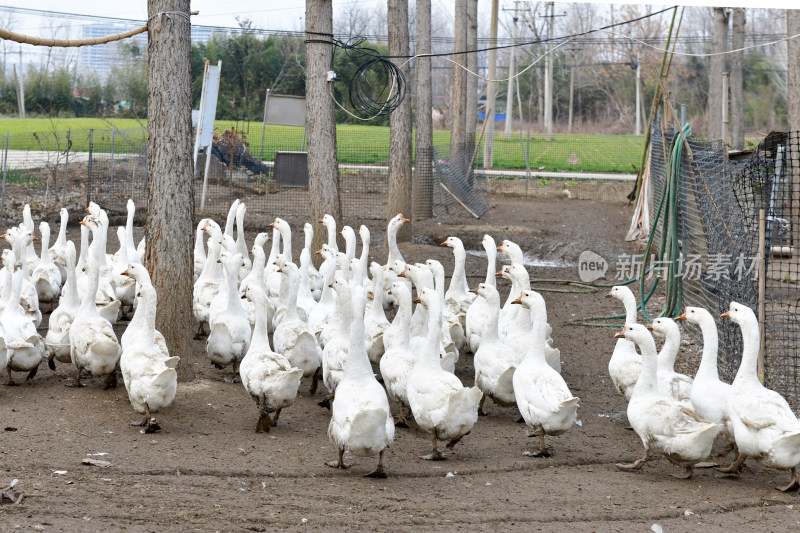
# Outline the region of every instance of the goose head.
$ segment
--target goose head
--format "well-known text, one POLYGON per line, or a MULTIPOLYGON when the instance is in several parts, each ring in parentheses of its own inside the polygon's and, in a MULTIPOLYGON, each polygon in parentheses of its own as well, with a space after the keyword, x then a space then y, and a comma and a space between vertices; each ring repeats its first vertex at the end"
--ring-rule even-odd
POLYGON ((255 249, 260 248, 263 252, 263 248, 266 242, 270 240, 269 234, 266 232, 261 232, 255 237, 251 251, 251 252, 255 253, 255 249))
POLYGON ((504 265, 495 275, 496 277, 500 277, 513 281, 513 277, 511 273, 510 265, 504 265))
POLYGON ((330 234, 335 234, 336 230, 336 221, 332 215, 326 213, 320 221, 326 228, 330 234))
POLYGON ((632 323, 630 324, 626 324, 623 329, 614 336, 615 339, 623 338, 631 341, 641 347, 644 345, 651 345, 652 349, 650 352, 655 352, 655 343, 651 334, 645 326, 637 323, 632 323))
POLYGON ((10 249, 6 249, 2 251, 2 260, 4 267, 8 269, 9 271, 13 271, 16 262, 16 258, 14 252, 10 249))
POLYGON ((351 258, 349 262, 349 267, 352 274, 352 280, 356 283, 360 283, 363 278, 362 265, 360 259, 356 258, 351 258))
POLYGON ((425 263, 428 268, 433 274, 435 279, 436 278, 444 275, 444 268, 442 264, 438 261, 434 259, 428 259, 425 263))
POLYGON ((680 333, 678 325, 671 318, 663 317, 659 317, 654 320, 647 328, 655 333, 660 338, 665 338, 669 336, 675 336, 680 337, 680 333))
POLYGON ((151 280, 148 270, 140 263, 129 263, 125 270, 121 272, 121 275, 131 277, 140 285, 151 285, 151 280))
POLYGON ((679 316, 674 319, 677 321, 685 321, 697 325, 710 321, 714 324, 714 319, 710 312, 707 309, 698 307, 686 307, 685 311, 679 316))
POLYGON ((203 228, 209 235, 213 237, 215 232, 222 233, 221 227, 214 220, 210 218, 205 219, 205 224, 203 228))
POLYGON ((454 249, 458 249, 462 250, 464 249, 462 241, 457 237, 450 236, 444 241, 439 246, 446 246, 454 249))
POLYGON ((278 229, 278 231, 282 233, 286 232, 288 234, 291 230, 289 223, 282 218, 276 217, 272 223, 268 225, 268 227, 278 229))
POLYGON ((132 199, 128 199, 126 205, 127 211, 129 215, 133 215, 135 213, 135 209, 136 209, 134 201, 132 199))
POLYGON ((495 287, 492 286, 485 283, 480 283, 477 288, 470 291, 484 298, 487 302, 491 303, 496 302, 499 304, 499 294, 495 287))
POLYGON ((610 292, 604 297, 608 298, 613 297, 623 302, 630 297, 634 296, 631 290, 626 286, 621 285, 619 286, 613 286, 610 290, 610 292))
POLYGON ((370 276, 374 281, 383 275, 383 267, 376 262, 372 262, 369 267, 370 276))
POLYGON ((428 288, 423 288, 420 292, 416 303, 422 304, 425 308, 430 310, 435 305, 439 304, 439 297, 435 290, 428 288))
POLYGON ((370 238, 371 240, 370 232, 367 226, 361 225, 359 229, 359 236, 362 242, 362 245, 367 246, 370 244, 370 238))
POLYGON ((86 210, 89 214, 90 215, 94 217, 99 217, 102 210, 99 205, 92 201, 91 200, 86 210))
POLYGON ((32 232, 34 231, 34 223, 31 214, 31 210, 29 204, 25 204, 23 210, 23 226, 32 232))
POLYGON ((752 309, 742 304, 732 301, 729 306, 729 310, 719 316, 723 318, 728 318, 734 322, 741 326, 745 324, 757 323, 757 319, 752 309))
POLYGON ((401 260, 395 260, 389 267, 395 274, 399 276, 403 276, 405 269, 406 263, 401 260))
POLYGON ((336 271, 333 282, 331 283, 330 287, 341 297, 346 294, 349 294, 349 286, 347 281, 341 271, 336 271))
POLYGON ((545 304, 544 300, 540 293, 532 290, 523 290, 518 298, 512 301, 513 304, 519 304, 527 308, 532 310, 540 306, 544 306, 545 304))
POLYGON ((512 241, 508 240, 503 240, 500 245, 497 249, 497 251, 505 254, 510 257, 513 262, 523 263, 523 253, 521 249, 517 244, 512 241))
POLYGON ((497 250, 495 242, 493 238, 489 234, 485 234, 482 240, 482 244, 487 254, 487 255, 495 253, 497 250))
POLYGON ((342 228, 341 232, 346 244, 346 249, 348 252, 352 250, 353 251, 355 250, 356 242, 356 236, 354 231, 351 226, 346 225, 342 228))
POLYGON ((404 224, 410 222, 410 220, 404 217, 401 212, 399 213, 389 221, 388 227, 388 231, 396 233, 399 228, 404 224))
POLYGON ((234 253, 230 254, 226 254, 221 257, 220 261, 223 265, 228 276, 235 279, 238 275, 239 269, 244 265, 243 256, 239 253, 234 253))
POLYGON ((126 231, 124 226, 118 226, 117 231, 117 237, 118 239, 120 244, 121 250, 126 252, 127 250, 125 247, 126 235, 126 231))

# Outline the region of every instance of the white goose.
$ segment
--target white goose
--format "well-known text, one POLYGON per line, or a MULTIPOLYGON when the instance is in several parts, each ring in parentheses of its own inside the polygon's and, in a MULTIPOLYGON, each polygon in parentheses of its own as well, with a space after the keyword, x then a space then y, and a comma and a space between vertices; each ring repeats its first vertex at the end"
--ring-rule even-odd
POLYGON ((725 455, 735 447, 733 428, 728 418, 726 408, 731 392, 731 385, 720 380, 718 370, 718 334, 715 321, 711 314, 708 310, 697 307, 687 307, 684 313, 674 320, 679 321, 685 320, 698 326, 701 330, 703 342, 703 349, 700 364, 693 381, 690 396, 691 402, 694 409, 699 415, 708 420, 723 425, 726 438, 730 445, 729 449, 720 454, 725 455))
POLYGON ((657 358, 657 371, 659 392, 680 402, 686 407, 693 408, 690 398, 692 385, 692 379, 685 375, 675 372, 674 366, 680 345, 680 331, 678 326, 672 319, 665 317, 659 317, 647 328, 666 340, 657 358))
POLYGON ((545 444, 545 435, 558 435, 567 431, 575 424, 579 398, 573 396, 561 375, 549 365, 545 357, 546 309, 544 299, 535 291, 525 290, 515 302, 533 311, 533 341, 527 344, 527 352, 515 372, 513 378, 513 382, 517 405, 528 427, 539 432, 540 442, 539 450, 535 452, 525 452, 525 455, 537 457, 551 455, 545 444))
MULTIPOLYGON (((608 365, 609 374, 616 389, 625 396, 626 400, 630 401, 636 383, 642 368, 642 358, 636 350, 636 345, 630 340, 622 336, 617 341, 608 365)), ((637 307, 635 298, 631 290, 626 286, 614 286, 606 297, 613 297, 619 299, 625 307, 625 325, 635 324, 637 316, 637 307)))
POLYGON ((310 393, 315 394, 320 374, 323 354, 309 325, 300 318, 297 312, 297 296, 300 283, 297 267, 292 263, 286 263, 278 272, 286 278, 286 290, 287 298, 285 316, 276 328, 273 337, 273 341, 276 351, 284 356, 292 366, 301 370, 303 377, 313 377, 310 393))
POLYGON ((290 294, 291 287, 288 282, 288 278, 280 271, 288 264, 294 265, 294 270, 299 271, 294 263, 290 263, 283 254, 279 254, 275 262, 277 269, 276 273, 281 276, 281 283, 279 297, 272 320, 275 329, 277 329, 287 313, 287 308, 290 306, 290 297, 293 302, 295 313, 302 322, 307 323, 308 317, 304 308, 298 306, 297 301, 300 287, 299 276, 298 272, 298 283, 296 288, 294 288, 294 294, 290 294))
POLYGON ((77 292, 76 274, 75 270, 76 256, 74 243, 67 241, 64 252, 66 276, 66 282, 63 287, 57 306, 50 315, 47 334, 45 340, 45 344, 49 350, 48 364, 51 369, 55 370, 54 359, 62 363, 71 363, 69 335, 69 330, 81 302, 77 292))
MULTIPOLYGON (((458 355, 465 346, 466 342, 465 334, 463 324, 464 321, 454 314, 447 308, 443 306, 443 317, 444 323, 447 327, 447 331, 454 344, 455 363, 458 361, 458 355)), ((444 268, 439 261, 432 259, 428 259, 425 264, 432 273, 434 280, 434 286, 441 299, 444 306, 445 282, 445 273, 444 268)))
POLYGON ((321 342, 322 333, 332 318, 336 307, 336 295, 331 286, 334 280, 335 272, 335 262, 333 250, 325 243, 321 250, 317 251, 326 259, 320 267, 320 273, 323 278, 323 286, 320 298, 309 317, 309 326, 323 348, 325 344, 321 342))
POLYGON ((642 367, 627 408, 627 415, 629 422, 643 443, 645 453, 643 457, 630 464, 617 464, 618 468, 625 470, 638 470, 652 458, 652 454, 662 454, 674 464, 685 467, 685 475, 675 477, 686 479, 692 476, 694 464, 709 456, 715 438, 721 429, 721 425, 704 420, 693 410, 683 406, 675 400, 660 393, 658 389, 656 346, 652 336, 644 325, 633 323, 625 325, 623 330, 615 336, 634 341, 641 351, 642 367))
POLYGON ((516 404, 516 398, 514 392, 513 376, 519 363, 520 357, 514 348, 501 340, 498 331, 498 322, 500 310, 500 297, 495 287, 483 283, 478 286, 476 293, 487 301, 489 311, 488 320, 484 327, 480 347, 474 355, 475 385, 480 388, 483 394, 479 408, 478 415, 486 415, 483 407, 486 397, 490 398, 496 403, 503 406, 508 406, 516 404))
POLYGON ((394 320, 384 334, 385 352, 380 361, 380 372, 388 395, 390 399, 400 404, 400 413, 398 417, 398 425, 407 425, 407 419, 411 414, 407 392, 407 385, 409 377, 417 360, 417 355, 412 351, 410 343, 411 303, 411 294, 406 284, 401 282, 394 282, 390 290, 398 307, 394 320))
POLYGON ((331 419, 327 435, 338 451, 338 460, 327 463, 331 467, 343 469, 348 468, 343 459, 345 450, 362 457, 379 456, 378 466, 365 477, 385 478, 386 474, 383 467, 383 452, 394 440, 394 425, 387 397, 383 388, 376 380, 367 356, 364 341, 365 337, 363 316, 365 307, 365 295, 362 287, 358 286, 353 293, 353 305, 355 316, 350 326, 350 343, 342 375, 336 390, 336 394, 331 406, 331 419))
MULTIPOLYGON (((250 292, 252 288, 266 290, 264 279, 264 269, 266 262, 265 252, 263 246, 269 239, 269 234, 262 232, 257 235, 254 240, 252 250, 253 257, 251 271, 241 282, 238 289, 240 296, 247 300, 246 307, 249 323, 254 326, 256 319, 256 306, 251 296, 250 292)), ((274 313, 274 309, 271 304, 267 302, 268 310, 271 317, 274 313)), ((272 331, 271 319, 268 323, 268 331, 272 331)))
POLYGON ((142 433, 152 433, 162 429, 152 414, 169 406, 175 398, 177 387, 177 373, 175 368, 180 357, 170 357, 157 342, 155 324, 157 300, 156 291, 151 284, 142 284, 138 291, 138 303, 136 314, 144 317, 134 339, 122 352, 120 359, 120 368, 131 405, 137 413, 144 415, 143 421, 131 423, 143 427, 142 433))
POLYGON ((215 367, 220 369, 232 364, 234 373, 238 373, 238 366, 248 349, 252 333, 245 309, 242 305, 237 288, 237 274, 242 267, 243 261, 240 254, 236 253, 231 255, 226 255, 220 259, 225 271, 223 292, 216 298, 213 305, 218 308, 211 311, 210 324, 210 331, 207 341, 207 353, 215 367))
POLYGON ((24 276, 28 273, 21 266, 13 273, 15 258, 14 253, 6 254, 9 261, 6 265, 6 272, 11 273, 10 289, 0 317, 2 337, 0 343, 5 361, 5 367, 8 378, 7 385, 15 385, 12 375, 12 371, 28 372, 27 380, 32 379, 37 372, 39 366, 45 357, 45 348, 33 322, 27 317, 19 303, 20 299, 20 292, 24 276))
POLYGON ((60 208, 60 228, 57 238, 48 252, 51 259, 58 267, 63 281, 66 281, 67 273, 66 268, 66 260, 65 255, 67 239, 66 238, 66 233, 69 217, 68 212, 66 208, 60 208))
POLYGON ((731 386, 731 393, 726 406, 727 415, 733 428, 739 455, 736 461, 725 471, 733 473, 738 472, 743 462, 750 457, 767 467, 783 470, 791 470, 792 478, 789 484, 778 489, 785 492, 800 489, 797 467, 800 462, 800 423, 784 397, 762 385, 757 374, 757 364, 759 348, 759 328, 757 319, 752 309, 736 302, 731 302, 728 311, 720 316, 730 319, 741 327, 743 342, 742 358, 739 369, 731 386))
POLYGON ((350 345, 350 327, 353 320, 353 310, 349 285, 341 271, 336 271, 332 285, 337 295, 337 303, 334 318, 328 329, 323 330, 323 337, 328 330, 328 339, 324 346, 322 360, 322 369, 323 381, 329 392, 328 401, 332 398, 335 393, 338 384, 342 377, 350 345))
MULTIPOLYGON (((489 310, 488 305, 485 299, 478 295, 468 308, 465 317, 465 329, 466 343, 471 352, 475 353, 479 349, 482 332, 488 319, 489 310)), ((496 258, 497 250, 494 239, 490 235, 485 234, 482 240, 482 245, 486 251, 487 261, 487 272, 485 280, 485 284, 496 288, 496 258)))
POLYGON ((76 375, 73 386, 78 387, 82 386, 80 381, 82 372, 86 370, 95 376, 107 376, 105 388, 112 388, 116 386, 116 368, 119 362, 121 349, 111 323, 98 312, 96 301, 100 275, 98 263, 94 257, 89 257, 85 266, 88 284, 86 292, 76 313, 69 331, 71 359, 76 368, 76 375))
MULTIPOLYGON (((120 338, 120 345, 123 351, 135 341, 140 334, 149 335, 146 330, 149 326, 145 323, 149 318, 148 311, 139 311, 138 303, 133 317, 120 338)), ((121 273, 121 277, 130 279, 136 288, 137 294, 139 293, 142 286, 152 286, 150 275, 146 268, 140 263, 130 263, 126 269, 121 273)), ((165 358, 169 358, 169 355, 165 339, 160 331, 154 330, 155 345, 162 353, 165 358)), ((176 364, 178 359, 176 356, 174 360, 176 364)), ((154 301, 153 305, 154 309, 156 305, 154 301)))
MULTIPOLYGON (((33 281, 30 276, 27 268, 23 268, 22 273, 20 295, 20 304, 27 317, 34 322, 34 324, 37 328, 41 323, 42 315, 39 304, 38 293, 33 281)), ((10 240, 12 248, 19 263, 24 266, 29 263, 26 259, 33 241, 38 240, 32 233, 28 231, 27 226, 22 225, 18 228, 12 228, 3 236, 8 240, 10 240)))
POLYGON ((198 323, 198 331, 194 338, 197 339, 204 335, 204 325, 210 324, 210 308, 212 303, 220 293, 224 291, 226 282, 220 261, 219 262, 222 246, 222 234, 218 227, 210 227, 206 225, 203 230, 212 233, 208 243, 208 252, 205 264, 202 272, 194 284, 193 291, 193 313, 198 323))
POLYGON ((40 232, 42 235, 42 251, 41 258, 33 269, 32 278, 37 294, 40 303, 49 303, 51 310, 54 303, 60 293, 62 282, 61 273, 58 267, 52 260, 48 252, 48 247, 50 236, 50 229, 47 222, 40 222, 40 232))
POLYGON ((451 448, 472 429, 478 418, 478 405, 483 395, 478 387, 465 388, 457 377, 441 368, 438 355, 441 335, 442 318, 440 298, 433 289, 425 288, 417 301, 428 308, 428 327, 427 342, 424 351, 420 353, 407 382, 407 393, 410 406, 415 419, 422 430, 432 434, 432 452, 423 458, 429 460, 440 460, 444 459, 436 444, 439 439, 449 441, 446 447, 451 448))
POLYGON ((127 214, 128 214, 125 228, 127 252, 129 262, 134 263, 141 263, 144 258, 135 245, 134 240, 133 228, 135 213, 135 205, 133 199, 128 199, 127 204, 127 214))
POLYGON ((457 237, 449 237, 439 246, 446 246, 453 249, 454 261, 454 269, 449 288, 445 294, 445 305, 452 313, 465 321, 468 308, 473 301, 475 297, 474 293, 468 293, 469 289, 467 281, 465 269, 466 253, 462 241, 457 237))
MULTIPOLYGON (((27 246, 27 254, 25 255, 23 264, 26 268, 28 275, 30 277, 39 259, 36 253, 32 240, 27 246)), ((25 204, 23 210, 23 222, 20 226, 20 228, 25 230, 33 236, 35 232, 35 225, 31 214, 31 210, 29 204, 25 204)), ((18 252, 17 257, 20 258, 22 257, 18 252)))
MULTIPOLYGON (((387 240, 388 254, 387 261, 385 266, 386 276, 384 280, 384 291, 388 290, 394 282, 398 281, 398 275, 404 270, 405 261, 397 245, 397 234, 400 228, 406 223, 411 221, 403 217, 402 213, 399 213, 388 222, 387 231, 387 240)), ((392 296, 388 294, 384 294, 384 310, 390 310, 394 302, 392 296)), ((412 288, 408 285, 409 290, 412 288)))
POLYGON ((196 228, 195 241, 194 247, 193 262, 194 281, 195 283, 202 273, 207 257, 204 243, 205 233, 205 229, 208 219, 201 219, 196 228))
MULTIPOLYGON (((424 306, 418 305, 412 314, 411 325, 411 345, 413 350, 418 353, 425 349, 428 330, 428 309, 424 306)), ((399 276, 411 280, 419 295, 423 289, 428 288, 438 295, 434 287, 433 275, 426 265, 416 264, 406 264, 403 273, 399 276)), ((454 373, 458 354, 454 343, 450 337, 449 331, 440 326, 441 337, 440 342, 440 360, 442 368, 449 372, 454 373)), ((444 309, 442 304, 439 309, 444 309)))
POLYGON ((356 250, 357 240, 355 232, 352 227, 346 225, 341 229, 341 234, 345 241, 345 253, 347 264, 349 265, 351 260, 355 258, 355 254, 356 250))
POLYGON ((285 356, 272 350, 269 343, 267 325, 269 318, 266 295, 260 287, 253 286, 250 290, 256 309, 256 323, 249 348, 241 362, 239 371, 243 386, 259 407, 260 416, 256 426, 256 432, 267 432, 276 424, 282 409, 290 406, 294 403, 303 373, 301 369, 295 368, 285 356), (274 418, 269 413, 275 413, 274 418))
POLYGON ((317 304, 311 289, 311 281, 309 277, 310 270, 313 266, 310 251, 304 247, 300 255, 300 266, 299 270, 300 280, 300 286, 298 294, 298 306, 304 310, 306 317, 310 317, 317 304))
POLYGON ((117 231, 117 235, 120 243, 120 249, 115 259, 112 263, 112 277, 116 298, 120 301, 121 307, 133 307, 137 292, 136 281, 132 278, 127 276, 123 276, 122 273, 127 270, 129 264, 137 261, 129 259, 126 233, 125 228, 120 226, 117 231))
MULTIPOLYGON (((96 302, 99 313, 112 324, 116 322, 121 305, 115 294, 111 269, 107 266, 106 244, 107 240, 108 220, 107 213, 94 203, 90 203, 90 207, 97 215, 90 214, 81 223, 91 231, 92 241, 88 248, 88 257, 94 258, 98 267, 99 283, 96 293, 96 302)), ((84 277, 78 277, 78 292, 82 299, 88 291, 88 271, 84 277)))
POLYGON ((243 267, 239 270, 238 279, 241 282, 250 272, 252 268, 252 263, 249 257, 249 251, 247 246, 244 228, 244 218, 246 211, 246 206, 244 202, 241 202, 237 208, 236 217, 236 221, 237 235, 235 243, 237 253, 241 253, 243 260, 243 267))
MULTIPOLYGON (((385 352, 384 335, 390 324, 386 318, 383 307, 383 290, 379 290, 373 293, 373 299, 368 308, 364 317, 367 355, 372 363, 378 364, 385 352)), ((370 271, 374 285, 381 288, 383 285, 384 274, 383 267, 374 261, 370 267, 370 271)))
POLYGON ((361 254, 359 260, 360 260, 362 276, 362 284, 367 292, 368 297, 372 292, 373 283, 370 279, 367 274, 370 270, 369 255, 371 240, 370 232, 366 225, 361 225, 359 229, 359 234, 362 244, 361 254))
MULTIPOLYGON (((308 265, 308 272, 309 286, 312 295, 315 301, 319 301, 321 295, 323 283, 323 279, 318 270, 314 266, 310 261, 308 265)), ((308 252, 309 261, 311 258, 314 233, 313 225, 309 223, 304 223, 304 251, 308 252)), ((303 260, 302 253, 301 254, 301 269, 303 260)))

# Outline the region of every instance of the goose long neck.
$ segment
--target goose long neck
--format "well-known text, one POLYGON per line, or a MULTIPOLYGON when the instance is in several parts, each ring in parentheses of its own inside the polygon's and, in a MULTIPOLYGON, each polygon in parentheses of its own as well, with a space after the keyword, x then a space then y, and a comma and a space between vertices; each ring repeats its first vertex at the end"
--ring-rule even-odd
POLYGON ((718 331, 712 317, 705 317, 699 324, 702 333, 703 345, 701 360, 698 370, 697 375, 703 375, 719 381, 717 356, 718 358, 718 331))
POLYGON ((490 294, 487 299, 488 307, 488 319, 484 327, 483 338, 489 341, 495 341, 499 340, 499 316, 500 312, 499 301, 499 296, 494 294, 490 294))
POLYGON ((234 221, 235 221, 239 203, 237 199, 232 205, 229 210, 228 216, 227 216, 224 234, 228 235, 233 237, 233 233, 234 221))
POLYGON ((92 242, 90 246, 90 250, 92 253, 98 264, 98 268, 101 268, 106 265, 106 245, 107 238, 105 229, 101 223, 97 228, 98 229, 92 231, 92 242))
POLYGON ((52 262, 48 252, 50 237, 49 231, 45 231, 47 232, 42 233, 41 243, 41 247, 42 251, 40 260, 46 264, 52 262))
POLYGON ((444 287, 445 283, 445 279, 444 270, 437 270, 434 274, 434 287, 442 302, 444 302, 445 294, 445 289, 444 287))
POLYGON ((362 249, 360 257, 360 261, 362 270, 362 280, 366 278, 369 266, 369 258, 370 240, 371 239, 367 238, 362 240, 362 249))
POLYGON ((348 328, 353 320, 352 313, 350 292, 348 287, 346 287, 342 290, 337 292, 338 299, 336 311, 340 319, 342 326, 348 328))
POLYGON ((59 233, 55 244, 62 246, 66 245, 66 232, 68 221, 68 215, 66 212, 62 212, 59 233))
POLYGON ((645 393, 655 393, 657 390, 657 355, 655 342, 650 335, 647 335, 643 342, 638 344, 642 357, 642 367, 640 375, 635 386, 636 391, 641 391, 645 393))
MULTIPOLYGON (((365 325, 363 320, 356 319, 351 321, 349 333, 350 335, 350 349, 348 353, 345 373, 350 377, 358 377, 360 378, 372 376, 373 372, 367 354, 365 344, 365 325)), ((363 304, 361 308, 363 311, 363 304)))
POLYGON ((155 326, 157 302, 155 300, 156 295, 154 290, 150 291, 144 291, 141 303, 144 303, 142 331, 148 342, 154 344, 155 342, 155 334, 156 330, 155 326))
POLYGON ((261 296, 255 301, 256 311, 256 317, 249 350, 263 350, 272 351, 269 341, 268 332, 268 323, 270 319, 266 298, 262 291, 261 296))
POLYGON ((382 312, 383 308, 384 277, 383 274, 382 269, 378 269, 373 281, 373 299, 371 303, 370 310, 373 313, 382 312))
POLYGON ((205 257, 206 254, 203 241, 205 231, 199 227, 196 231, 195 243, 194 248, 194 252, 195 256, 201 257, 205 257))
POLYGON ((226 268, 225 277, 228 288, 228 309, 233 310, 242 309, 241 304, 241 298, 238 293, 237 282, 237 272, 227 272, 226 268))
POLYGON ((96 296, 99 284, 99 271, 97 268, 89 269, 87 290, 81 303, 81 312, 85 314, 97 314, 96 301, 96 296))
POLYGON ((299 275, 297 269, 291 269, 287 275, 287 296, 286 294, 287 302, 286 315, 287 319, 296 320, 300 320, 297 311, 297 302, 299 286, 299 275))
POLYGON ((292 249, 291 236, 291 232, 290 228, 281 228, 280 231, 281 238, 283 242, 283 253, 286 257, 288 262, 293 262, 292 249))
MULTIPOLYGON (((16 275, 12 272, 10 276, 11 286, 10 285, 9 296, 6 305, 6 309, 17 309, 19 305, 22 281, 22 274, 16 275)), ((14 269, 12 264, 9 268, 14 269)))
MULTIPOLYGON (((127 246, 129 253, 129 258, 132 257, 131 252, 136 250, 133 234, 133 228, 135 212, 135 208, 131 205, 128 209, 128 215, 126 223, 125 234, 125 246, 127 246)), ((202 245, 202 239, 201 241, 201 247, 202 245)))
POLYGON ((402 337, 404 345, 410 344, 410 328, 412 311, 410 294, 407 292, 401 295, 397 295, 398 309, 394 319, 391 325, 392 328, 400 333, 402 337))
POLYGON ((320 267, 320 272, 324 277, 322 292, 320 296, 319 304, 329 304, 334 302, 334 291, 330 286, 333 281, 335 273, 335 264, 331 258, 327 258, 324 263, 320 267))
MULTIPOLYGON (((74 257, 70 258, 69 255, 67 259, 66 278, 66 285, 65 290, 62 291, 62 296, 64 296, 70 306, 76 307, 80 305, 80 300, 78 294, 77 287, 76 270, 74 257)), ((74 254, 74 248, 73 250, 73 256, 74 254)))
POLYGON ((454 253, 455 263, 453 275, 451 281, 451 288, 455 287, 460 291, 465 292, 467 287, 467 283, 465 269, 465 264, 466 254, 463 248, 457 247, 459 248, 454 248, 454 253))
POLYGON ((304 228, 304 249, 311 251, 311 249, 313 238, 313 228, 309 226, 304 228))
POLYGON ((623 297, 622 302, 625 308, 626 316, 625 320, 625 324, 632 324, 636 323, 637 319, 637 307, 635 298, 631 292, 626 291, 623 297))
POLYGON ((527 309, 532 317, 532 339, 527 349, 526 357, 535 357, 540 359, 540 361, 546 361, 544 350, 546 332, 547 314, 543 299, 541 303, 536 303, 529 309, 527 309))
POLYGON ((399 229, 399 224, 390 224, 387 230, 387 241, 389 252, 387 261, 387 265, 392 266, 396 260, 399 260, 405 262, 398 248, 396 236, 399 229))
POLYGON ((328 246, 336 253, 338 253, 338 245, 336 239, 336 227, 335 223, 331 224, 326 224, 326 226, 328 237, 328 246))
POLYGON ((496 248, 493 246, 486 248, 487 260, 487 273, 486 275, 485 284, 496 288, 496 257, 497 255, 496 248))
POLYGON ((679 347, 679 342, 680 336, 678 332, 669 330, 665 337, 665 341, 661 351, 658 355, 657 364, 657 368, 659 372, 664 371, 674 371, 674 365, 679 347))
POLYGON ((269 256, 267 262, 268 265, 271 265, 275 260, 280 251, 281 234, 279 230, 277 228, 273 229, 272 243, 269 256))
POLYGON ((81 225, 80 236, 81 234, 80 249, 80 254, 77 265, 79 268, 86 264, 88 252, 89 244, 89 230, 83 225, 81 225))
POLYGON ((734 380, 748 380, 760 383, 757 372, 757 363, 760 339, 757 321, 745 316, 745 320, 740 324, 742 333, 743 341, 742 360, 734 380))
POLYGON ((429 366, 439 366, 439 348, 441 335, 442 321, 442 313, 441 306, 437 300, 428 306, 427 312, 428 316, 427 333, 425 344, 425 353, 423 354, 422 361, 429 366))

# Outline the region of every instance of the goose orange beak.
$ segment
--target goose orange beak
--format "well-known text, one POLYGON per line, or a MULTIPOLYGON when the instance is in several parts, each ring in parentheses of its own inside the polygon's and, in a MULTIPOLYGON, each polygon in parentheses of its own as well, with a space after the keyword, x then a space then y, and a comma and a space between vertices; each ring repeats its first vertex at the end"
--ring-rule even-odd
POLYGON ((416 304, 420 304, 422 303, 420 298, 417 298, 412 302, 416 304))
POLYGON ((683 321, 687 320, 686 311, 685 310, 684 312, 673 320, 677 321, 683 321))
POLYGON ((502 271, 497 271, 499 272, 496 272, 495 276, 498 277, 502 277, 502 271))
POLYGON ((84 210, 87 212, 91 211, 90 210, 90 207, 86 206, 88 207, 84 210))
POLYGON ((646 326, 646 327, 649 331, 653 331, 653 324, 651 323, 646 326))
POLYGON ((440 242, 439 246, 448 246, 447 242, 446 241, 441 243, 440 242))
POLYGON ((625 338, 625 334, 624 330, 622 330, 615 334, 614 338, 616 339, 625 338))
POLYGON ((323 219, 319 219, 318 222, 320 223, 324 223, 324 220, 323 219))
POLYGON ((502 245, 497 247, 497 251, 501 252, 503 251, 503 247, 502 245))
POLYGON ((405 271, 401 272, 398 276, 399 277, 405 278, 407 277, 405 273, 405 271))
POLYGON ((730 318, 729 314, 730 312, 728 311, 723 313, 719 316, 722 318, 730 318))
POLYGON ((32 240, 35 241, 39 241, 39 239, 34 235, 33 237, 32 235, 32 240))
POLYGON ((314 252, 315 254, 320 255, 322 254, 322 250, 318 250, 314 252))
POLYGON ((388 293, 387 294, 391 295, 392 293, 392 291, 390 290, 386 292, 388 293))
POLYGON ((402 218, 402 220, 403 224, 407 224, 406 223, 410 222, 410 219, 406 218, 402 218))
POLYGON ((272 228, 274 228, 275 224, 273 223, 271 223, 267 225, 267 227, 272 228))
POLYGON ((522 294, 520 294, 520 296, 516 299, 511 302, 513 304, 522 304, 521 297, 522 299, 522 294))
POLYGON ((85 220, 81 220, 79 224, 85 226, 86 224, 86 220, 84 219, 85 220))
POLYGON ((129 272, 126 270, 123 271, 119 274, 125 276, 130 276, 129 272))
POLYGON ((478 293, 477 289, 470 289, 467 291, 474 294, 478 294, 478 293))

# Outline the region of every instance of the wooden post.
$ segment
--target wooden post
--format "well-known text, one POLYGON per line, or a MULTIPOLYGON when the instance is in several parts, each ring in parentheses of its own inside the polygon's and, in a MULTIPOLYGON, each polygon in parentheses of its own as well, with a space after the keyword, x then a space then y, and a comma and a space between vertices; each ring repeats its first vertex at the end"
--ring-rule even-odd
MULTIPOLYGON (((418 220, 431 218, 433 214, 433 143, 432 108, 431 57, 417 57, 416 62, 416 87, 415 112, 416 130, 415 165, 413 192, 414 219, 418 220)), ((416 0, 415 37, 417 54, 431 54, 431 0, 416 0)))
POLYGON ((765 310, 765 302, 766 280, 767 275, 766 268, 765 246, 766 244, 766 209, 762 206, 759 210, 758 237, 758 277, 757 296, 758 300, 757 304, 760 340, 757 367, 758 375, 762 385, 765 380, 765 367, 764 363, 766 343, 765 310))
POLYGON ((727 146, 728 116, 728 72, 722 74, 721 114, 721 138, 723 142, 723 146, 727 146))

